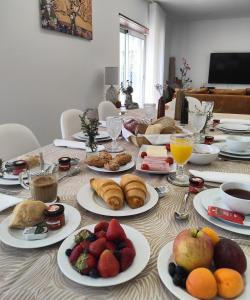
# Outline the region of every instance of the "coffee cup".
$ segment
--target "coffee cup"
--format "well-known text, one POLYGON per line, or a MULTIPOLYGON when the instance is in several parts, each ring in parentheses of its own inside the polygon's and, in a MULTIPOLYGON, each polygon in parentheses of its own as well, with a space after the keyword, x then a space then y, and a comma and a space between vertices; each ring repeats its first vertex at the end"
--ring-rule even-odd
POLYGON ((28 171, 29 172, 23 172, 19 175, 19 179, 20 183, 25 189, 30 190, 32 199, 37 200, 39 200, 45 202, 52 202, 56 200, 57 196, 58 182, 57 175, 54 173, 47 173, 43 171, 36 173, 32 173, 28 171), (28 176, 28 185, 26 182, 24 178, 28 176))

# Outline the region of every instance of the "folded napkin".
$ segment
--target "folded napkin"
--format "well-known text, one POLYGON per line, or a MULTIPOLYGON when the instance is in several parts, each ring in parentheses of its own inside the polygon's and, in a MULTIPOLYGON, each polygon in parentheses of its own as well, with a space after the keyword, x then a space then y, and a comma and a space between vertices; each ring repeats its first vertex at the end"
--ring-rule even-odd
MULTIPOLYGON (((84 142, 73 141, 69 140, 59 139, 55 139, 54 141, 54 145, 57 147, 65 147, 75 149, 79 149, 86 150, 86 152, 91 152, 91 150, 88 146, 86 149, 86 146, 84 142)), ((97 151, 101 151, 105 149, 106 148, 102 145, 98 145, 97 151)))
POLYGON ((224 123, 228 123, 243 124, 250 125, 250 119, 237 119, 223 118, 224 119, 220 119, 220 123, 222 124, 224 123))
POLYGON ((229 135, 214 135, 214 140, 215 142, 226 141, 226 140, 228 136, 229 135))
POLYGON ((0 211, 2 211, 19 203, 22 201, 23 201, 23 199, 8 195, 2 194, 0 192, 0 211))
POLYGON ((227 182, 241 182, 250 183, 250 175, 238 173, 231 173, 217 172, 203 171, 189 170, 189 173, 194 176, 197 176, 202 178, 206 181, 222 183, 227 182))

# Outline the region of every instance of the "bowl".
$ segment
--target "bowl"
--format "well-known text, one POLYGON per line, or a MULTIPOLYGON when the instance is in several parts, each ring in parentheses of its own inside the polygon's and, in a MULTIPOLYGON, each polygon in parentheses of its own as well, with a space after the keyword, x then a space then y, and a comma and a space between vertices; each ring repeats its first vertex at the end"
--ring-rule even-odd
POLYGON ((212 162, 217 158, 220 151, 221 150, 217 147, 213 145, 199 144, 194 144, 193 151, 193 152, 189 160, 190 163, 200 165, 206 165, 211 163, 212 162))
POLYGON ((246 215, 250 214, 250 197, 249 200, 233 196, 225 192, 226 191, 230 189, 238 189, 248 191, 250 192, 250 184, 237 182, 226 182, 228 183, 223 183, 220 187, 220 194, 223 201, 229 209, 230 209, 235 212, 242 213, 240 214, 246 215))
POLYGON ((226 144, 229 150, 237 151, 238 152, 242 152, 246 150, 246 149, 250 147, 250 137, 242 136, 228 136, 226 140, 226 144))

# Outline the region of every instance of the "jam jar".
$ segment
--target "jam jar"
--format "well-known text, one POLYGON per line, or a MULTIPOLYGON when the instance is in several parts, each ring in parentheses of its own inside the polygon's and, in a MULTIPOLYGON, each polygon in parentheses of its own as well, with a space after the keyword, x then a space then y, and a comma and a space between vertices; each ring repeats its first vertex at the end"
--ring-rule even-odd
POLYGON ((24 160, 18 160, 14 161, 12 165, 13 169, 12 173, 14 174, 12 175, 18 175, 22 172, 26 170, 27 170, 28 166, 27 162, 24 160))
POLYGON ((60 204, 53 204, 49 206, 47 210, 45 210, 44 214, 45 218, 45 222, 48 227, 49 230, 57 230, 64 226, 65 224, 64 206, 60 204))
POLYGON ((189 179, 189 192, 192 193, 196 193, 194 194, 201 192, 203 190, 204 184, 204 179, 200 177, 196 177, 192 176, 189 179))
POLYGON ((71 158, 69 157, 62 157, 58 159, 59 166, 59 170, 62 171, 68 171, 70 169, 71 165, 71 158))
POLYGON ((205 136, 205 138, 204 143, 209 145, 213 144, 214 140, 214 136, 205 136))

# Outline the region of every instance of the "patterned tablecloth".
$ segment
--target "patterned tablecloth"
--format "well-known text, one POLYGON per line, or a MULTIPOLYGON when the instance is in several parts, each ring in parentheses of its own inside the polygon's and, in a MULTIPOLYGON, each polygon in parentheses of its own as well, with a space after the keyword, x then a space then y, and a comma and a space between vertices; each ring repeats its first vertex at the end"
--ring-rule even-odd
MULTIPOLYGON (((174 211, 178 209, 185 192, 186 188, 177 187, 169 184, 166 180, 166 176, 141 174, 132 169, 133 173, 140 175, 151 185, 167 185, 170 191, 166 197, 159 200, 158 204, 148 212, 135 216, 120 218, 121 223, 131 226, 143 233, 150 244, 151 254, 149 262, 145 269, 133 280, 117 286, 105 288, 92 288, 76 284, 62 274, 57 264, 57 251, 61 243, 40 249, 26 250, 11 248, 0 241, 0 300, 41 299, 75 299, 167 299, 177 299, 165 288, 160 279, 157 270, 157 258, 160 250, 166 243, 174 239, 181 230, 190 227, 214 226, 206 221, 195 212, 190 199, 190 219, 186 222, 176 222, 174 218, 174 211)), ((66 179, 59 184, 59 195, 62 202, 72 205, 80 211, 82 218, 80 226, 96 223, 102 218, 107 220, 111 218, 96 215, 87 211, 78 205, 76 199, 77 192, 83 184, 87 183, 91 177, 100 175, 83 166, 83 170, 80 175, 66 179)), ((227 162, 217 160, 210 165, 202 166, 187 165, 187 168, 216 171, 250 173, 250 164, 227 162)), ((50 163, 54 162, 63 155, 84 159, 85 155, 84 151, 60 148, 49 145, 41 148, 46 162, 50 163)), ((123 140, 119 142, 136 158, 139 150, 123 140)), ((220 235, 233 238, 240 236, 216 227, 216 229, 220 235)), ((0 221, 10 214, 13 208, 0 212, 0 221)), ((250 255, 250 247, 243 246, 244 250, 250 255)), ((233 118, 244 117, 250 119, 249 116, 232 115, 233 118)), ((217 113, 216 117, 223 117, 217 113)))

